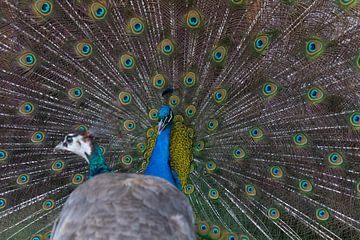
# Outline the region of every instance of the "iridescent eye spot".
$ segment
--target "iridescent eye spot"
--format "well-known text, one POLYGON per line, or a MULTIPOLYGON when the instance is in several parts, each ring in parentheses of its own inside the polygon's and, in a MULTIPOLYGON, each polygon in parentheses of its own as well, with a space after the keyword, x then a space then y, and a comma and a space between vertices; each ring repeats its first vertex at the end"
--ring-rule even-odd
POLYGON ((258 141, 262 139, 264 137, 264 133, 263 132, 260 128, 256 127, 252 127, 254 128, 251 128, 249 132, 251 137, 254 141, 258 141))
POLYGON ((173 107, 177 106, 180 102, 180 98, 177 96, 174 95, 170 97, 169 100, 169 104, 172 108, 173 107))
POLYGON ((270 208, 269 210, 268 208, 268 217, 274 220, 278 219, 280 217, 280 213, 278 209, 274 208, 270 208))
POLYGON ((354 128, 359 129, 360 127, 360 112, 356 112, 350 115, 350 123, 354 128))
POLYGON ((195 145, 195 150, 198 152, 202 151, 204 149, 205 145, 204 141, 198 141, 195 145))
POLYGON ((155 135, 155 133, 154 128, 150 128, 148 129, 146 134, 148 138, 154 137, 155 135))
POLYGON ((41 240, 42 238, 42 236, 38 234, 37 235, 33 235, 31 238, 31 240, 41 240))
POLYGON ((26 103, 22 103, 19 108, 19 112, 24 115, 28 115, 32 113, 34 109, 34 108, 33 104, 29 102, 24 102, 26 103))
POLYGON ((227 95, 227 91, 224 89, 220 89, 216 90, 213 94, 213 97, 216 103, 220 104, 221 103, 224 101, 227 95))
POLYGON ((278 90, 278 86, 275 84, 271 82, 266 82, 268 83, 263 84, 262 89, 262 94, 266 97, 271 97, 277 94, 278 90))
POLYGON ((76 54, 81 58, 85 58, 90 57, 93 53, 93 47, 91 43, 83 41, 85 42, 80 42, 76 44, 75 49, 76 54))
POLYGON ((264 34, 256 37, 254 41, 254 49, 256 53, 263 54, 268 50, 269 44, 269 36, 265 34, 264 34))
POLYGON ((56 161, 54 161, 51 166, 51 168, 53 171, 60 172, 63 170, 64 166, 64 162, 60 160, 56 161))
POLYGON ((139 143, 135 146, 137 146, 137 151, 141 153, 143 153, 146 149, 146 145, 143 143, 139 143))
POLYGON ((230 4, 236 7, 239 6, 243 5, 245 0, 229 0, 230 4))
POLYGON ((195 73, 193 72, 188 72, 184 75, 183 80, 183 82, 185 86, 186 87, 190 88, 194 86, 196 82, 197 77, 195 73))
POLYGON ((197 10, 190 10, 186 15, 186 23, 188 28, 193 29, 197 29, 201 26, 202 18, 200 14, 197 10))
POLYGON ((270 173, 273 178, 282 178, 283 176, 283 170, 281 168, 277 166, 274 166, 270 168, 270 173))
POLYGON ((215 48, 212 52, 212 58, 215 63, 222 63, 225 59, 227 55, 227 49, 223 46, 219 46, 215 48))
POLYGON ((0 198, 0 209, 2 209, 6 207, 7 203, 7 202, 5 198, 0 198))
POLYGON ((122 55, 121 56, 119 62, 120 69, 123 70, 130 70, 134 69, 135 65, 135 59, 133 55, 129 53, 127 53, 122 55))
POLYGON ((301 191, 305 192, 309 192, 312 191, 313 188, 311 183, 309 182, 311 181, 305 180, 301 180, 299 183, 299 187, 301 191))
POLYGON ((209 230, 209 226, 208 223, 204 222, 201 222, 197 224, 197 232, 202 236, 206 235, 207 234, 209 230))
POLYGON ((130 104, 132 100, 132 96, 131 95, 129 92, 120 92, 118 98, 121 104, 124 105, 128 105, 130 104))
POLYGON ((190 184, 187 184, 185 188, 184 189, 184 193, 188 195, 192 194, 194 191, 194 185, 190 184))
POLYGON ((343 158, 341 154, 337 152, 334 152, 330 153, 327 157, 328 161, 330 164, 331 165, 336 166, 340 166, 343 162, 343 158))
POLYGON ((131 165, 133 161, 133 157, 130 155, 126 155, 121 158, 121 162, 126 165, 131 165))
POLYGON ((160 74, 156 74, 152 79, 152 83, 155 88, 158 89, 163 89, 166 83, 166 81, 164 75, 160 74))
POLYGON ((310 38, 306 43, 306 53, 309 58, 313 59, 319 57, 324 51, 324 45, 322 41, 320 39, 316 38, 310 38))
POLYGON ((32 142, 37 143, 43 142, 45 139, 45 133, 41 131, 37 131, 33 133, 31 139, 32 142))
POLYGON ((158 110, 156 109, 151 109, 148 114, 148 115, 151 121, 152 120, 154 121, 158 120, 158 110))
POLYGON ((355 59, 355 65, 357 70, 360 71, 360 55, 359 53, 355 59))
POLYGON ((47 232, 44 234, 47 240, 48 240, 52 239, 52 235, 50 230, 49 232, 47 232))
POLYGON ((144 27, 144 22, 141 18, 137 17, 134 17, 129 20, 128 26, 130 30, 130 32, 134 35, 139 35, 143 33, 145 28, 144 27))
POLYGON ((165 40, 162 40, 159 46, 160 48, 161 53, 166 56, 169 56, 173 54, 174 52, 174 42, 173 44, 172 40, 168 39, 163 39, 165 40))
POLYGON ((327 209, 324 208, 320 208, 316 210, 316 215, 317 219, 321 221, 325 221, 329 219, 330 215, 327 209))
POLYGON ((208 172, 212 172, 216 170, 217 166, 217 164, 213 161, 208 161, 206 164, 206 169, 208 172))
POLYGON ((50 199, 46 200, 45 200, 42 205, 42 208, 45 210, 49 210, 53 209, 55 204, 54 200, 50 199))
POLYGON ((216 119, 212 119, 208 121, 207 125, 207 129, 210 131, 214 131, 218 126, 218 121, 216 119))
POLYGON ((77 128, 78 131, 83 132, 87 131, 89 129, 84 125, 79 125, 77 128))
POLYGON ((228 234, 226 239, 229 240, 237 240, 238 238, 235 234, 231 233, 228 234))
POLYGON ((93 18, 95 20, 100 20, 104 19, 107 14, 107 8, 102 4, 98 2, 94 2, 90 7, 90 14, 93 18))
POLYGON ((216 239, 220 238, 221 234, 220 228, 217 226, 212 226, 211 229, 211 235, 212 239, 216 239))
POLYGON ((249 240, 249 237, 245 235, 241 235, 240 238, 240 240, 249 240))
POLYGON ((75 87, 68 90, 68 95, 71 99, 75 100, 79 100, 83 95, 83 93, 82 88, 78 87, 75 87))
POLYGON ((194 116, 196 112, 196 107, 194 105, 190 105, 186 107, 185 112, 186 116, 190 118, 194 116))
POLYGON ((75 174, 72 178, 72 184, 76 185, 80 184, 84 181, 84 177, 83 174, 75 174))
POLYGON ((36 64, 37 60, 35 56, 32 52, 24 52, 23 55, 22 53, 18 59, 18 65, 26 69, 27 70, 29 70, 36 64))
POLYGON ((7 151, 3 150, 0 150, 0 161, 3 161, 7 159, 8 158, 8 154, 7 151))
POLYGON ((238 160, 241 160, 245 158, 246 154, 245 150, 241 147, 237 146, 233 149, 233 157, 238 160))
POLYGON ((135 130, 136 126, 135 122, 132 120, 126 120, 123 125, 125 130, 130 131, 131 131, 135 130))
POLYGON ((337 0, 338 3, 340 7, 345 9, 353 7, 358 3, 357 0, 337 0))
POLYGON ((217 189, 213 188, 212 187, 209 191, 208 195, 211 200, 215 200, 219 198, 219 193, 217 189))
POLYGON ((307 97, 310 102, 317 103, 321 102, 324 98, 324 94, 322 90, 318 87, 312 87, 310 88, 309 88, 307 93, 307 97))
POLYGON ((308 140, 306 136, 304 136, 306 135, 302 133, 298 133, 293 136, 293 141, 295 145, 301 147, 301 146, 305 146, 308 142, 308 140))
POLYGON ((256 195, 256 191, 255 187, 251 184, 246 184, 245 187, 245 193, 249 196, 254 196, 256 195))
POLYGON ((18 176, 16 182, 18 183, 16 184, 23 185, 29 182, 29 175, 27 174, 22 174, 18 176))
POLYGON ((46 17, 50 15, 52 11, 53 5, 52 1, 42 0, 38 0, 32 3, 34 4, 32 6, 34 13, 38 15, 39 16, 46 17))

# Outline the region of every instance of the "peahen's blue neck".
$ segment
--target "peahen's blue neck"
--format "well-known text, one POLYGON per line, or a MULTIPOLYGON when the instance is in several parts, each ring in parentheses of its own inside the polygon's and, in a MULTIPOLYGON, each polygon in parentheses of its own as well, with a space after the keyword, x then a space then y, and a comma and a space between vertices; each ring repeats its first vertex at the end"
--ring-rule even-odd
POLYGON ((89 161, 89 178, 91 178, 99 174, 103 173, 112 172, 112 170, 106 163, 105 159, 99 146, 95 144, 95 145, 91 154, 88 159, 89 161))
POLYGON ((170 142, 171 128, 171 124, 168 124, 164 130, 157 136, 156 141, 154 148, 150 157, 149 163, 145 171, 145 175, 148 175, 160 177, 166 180, 175 186, 177 186, 174 179, 170 166, 170 142))

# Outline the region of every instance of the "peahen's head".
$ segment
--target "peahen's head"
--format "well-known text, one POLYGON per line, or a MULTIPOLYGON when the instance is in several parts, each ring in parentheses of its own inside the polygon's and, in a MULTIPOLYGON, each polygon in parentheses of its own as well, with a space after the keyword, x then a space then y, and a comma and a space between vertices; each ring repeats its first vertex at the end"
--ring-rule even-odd
POLYGON ((58 144, 55 148, 55 150, 64 150, 69 151, 78 155, 84 158, 88 163, 89 161, 89 157, 91 154, 93 150, 93 141, 92 143, 93 136, 87 132, 80 132, 76 133, 71 133, 66 135, 63 141, 58 144))
POLYGON ((159 122, 158 127, 158 131, 159 133, 167 127, 171 122, 173 118, 173 114, 171 108, 169 106, 165 105, 161 107, 160 108, 158 114, 159 122))

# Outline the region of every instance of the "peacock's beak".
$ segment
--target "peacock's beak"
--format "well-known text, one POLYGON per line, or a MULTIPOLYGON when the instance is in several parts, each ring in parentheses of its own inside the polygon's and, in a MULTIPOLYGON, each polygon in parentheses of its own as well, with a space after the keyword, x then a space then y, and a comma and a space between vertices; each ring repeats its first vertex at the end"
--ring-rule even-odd
POLYGON ((161 119, 158 124, 158 134, 160 134, 164 128, 165 128, 167 123, 166 124, 165 119, 161 119))

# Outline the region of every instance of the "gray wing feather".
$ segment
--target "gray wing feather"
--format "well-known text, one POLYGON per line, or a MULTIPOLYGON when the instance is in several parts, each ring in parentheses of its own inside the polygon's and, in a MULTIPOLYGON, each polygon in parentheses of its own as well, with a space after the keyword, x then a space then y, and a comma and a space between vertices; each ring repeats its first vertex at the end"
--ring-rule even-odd
POLYGON ((76 239, 83 240, 93 239, 100 240, 136 239, 140 240, 149 239, 156 239, 160 240, 165 239, 195 239, 194 230, 194 222, 192 208, 187 198, 173 186, 160 178, 134 174, 101 174, 84 183, 75 190, 70 196, 63 207, 60 219, 56 226, 53 239, 58 240, 76 239))

